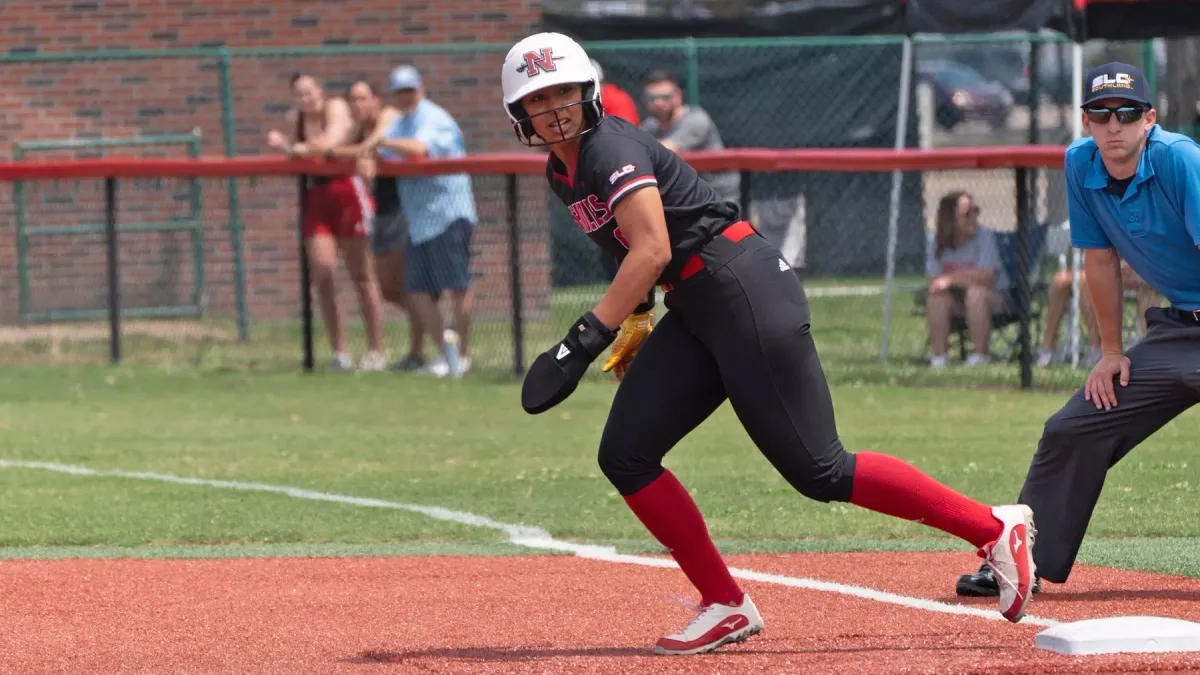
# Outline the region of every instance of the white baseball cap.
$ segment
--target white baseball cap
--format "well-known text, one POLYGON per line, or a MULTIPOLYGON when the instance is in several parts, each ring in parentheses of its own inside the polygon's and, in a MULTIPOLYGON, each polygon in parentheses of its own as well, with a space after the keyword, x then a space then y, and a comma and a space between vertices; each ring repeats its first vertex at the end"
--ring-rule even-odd
POLYGON ((415 89, 421 86, 422 82, 420 75, 416 69, 409 65, 404 65, 394 68, 390 74, 389 80, 391 91, 396 91, 406 89, 415 89))

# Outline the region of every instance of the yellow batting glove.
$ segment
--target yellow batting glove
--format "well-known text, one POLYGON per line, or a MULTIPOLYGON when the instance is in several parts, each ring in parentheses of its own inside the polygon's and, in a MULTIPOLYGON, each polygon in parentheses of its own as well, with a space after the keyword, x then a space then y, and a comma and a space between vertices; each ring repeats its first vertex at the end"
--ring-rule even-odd
POLYGON ((652 320, 653 316, 651 312, 630 315, 623 321, 617 338, 612 345, 610 355, 601 368, 603 372, 615 371, 618 380, 622 379, 636 353, 645 340, 653 330, 652 320))

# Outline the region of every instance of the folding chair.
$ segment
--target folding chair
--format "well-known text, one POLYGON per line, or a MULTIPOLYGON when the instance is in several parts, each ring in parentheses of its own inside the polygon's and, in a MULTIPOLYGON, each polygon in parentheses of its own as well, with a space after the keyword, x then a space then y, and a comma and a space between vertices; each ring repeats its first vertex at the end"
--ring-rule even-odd
MULTIPOLYGON (((1019 326, 1020 316, 1017 310, 1020 306, 1017 285, 1018 274, 1017 233, 995 231, 1001 262, 1011 283, 1004 309, 992 314, 992 330, 990 334, 989 351, 993 356, 1002 355, 1005 360, 1019 359, 1019 326)), ((1036 336, 1044 314, 1046 292, 1049 286, 1044 271, 1044 249, 1049 227, 1045 224, 1038 224, 1028 230, 1027 251, 1030 304, 1031 339, 1036 336)), ((970 338, 965 318, 960 315, 951 317, 950 340, 952 344, 957 340, 961 360, 966 360, 970 338)), ((917 306, 923 314, 928 293, 927 287, 916 292, 917 306)))
MULTIPOLYGON (((992 315, 992 331, 990 335, 989 352, 993 357, 1002 356, 1005 360, 1014 361, 1020 358, 1019 332, 1020 328, 1020 308, 1023 301, 1019 294, 1017 281, 1019 277, 1018 236, 1016 232, 995 232, 1000 258, 1011 284, 1003 310, 992 315)), ((1030 337, 1032 342, 1040 335, 1049 283, 1044 268, 1045 258, 1043 254, 1049 228, 1045 223, 1035 225, 1028 230, 1026 252, 1029 299, 1030 337)), ((951 338, 957 335, 960 353, 965 360, 969 338, 965 317, 956 316, 951 319, 951 338)))

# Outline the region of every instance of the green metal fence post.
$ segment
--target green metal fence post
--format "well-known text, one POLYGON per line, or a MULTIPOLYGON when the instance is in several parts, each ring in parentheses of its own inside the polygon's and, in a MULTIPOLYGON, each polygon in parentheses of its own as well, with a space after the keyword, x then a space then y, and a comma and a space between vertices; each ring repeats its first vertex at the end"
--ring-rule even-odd
POLYGON ((699 74, 698 51, 695 39, 687 36, 684 41, 684 49, 686 65, 685 77, 686 83, 685 98, 689 105, 699 105, 699 74))
MULTIPOLYGON (((203 207, 201 179, 193 176, 190 183, 189 198, 191 210, 190 220, 197 225, 191 235, 193 250, 194 278, 194 289, 192 302, 199 310, 202 315, 204 310, 205 284, 205 266, 203 220, 203 207)), ((201 155, 202 132, 199 127, 193 130, 193 139, 187 144, 189 157, 198 159, 201 155)))
POLYGON ((1142 58, 1143 62, 1142 66, 1143 72, 1147 79, 1147 84, 1150 91, 1155 93, 1156 75, 1156 57, 1153 39, 1142 40, 1142 58))
MULTIPOLYGON (((230 236, 234 260, 234 280, 239 338, 242 342, 249 340, 249 324, 243 251, 242 224, 240 214, 240 198, 236 177, 230 177, 227 182, 230 236)), ((219 66, 221 93, 222 117, 224 136, 224 149, 227 157, 237 156, 233 110, 233 101, 231 81, 231 57, 228 47, 221 47, 219 57, 219 66)))
MULTIPOLYGON (((1041 73, 1041 43, 1030 41, 1028 45, 1029 51, 1029 100, 1028 104, 1030 117, 1029 136, 1029 144, 1036 144, 1040 141, 1040 101, 1042 92, 1041 73)), ((1036 172, 1033 178, 1036 182, 1036 172)))

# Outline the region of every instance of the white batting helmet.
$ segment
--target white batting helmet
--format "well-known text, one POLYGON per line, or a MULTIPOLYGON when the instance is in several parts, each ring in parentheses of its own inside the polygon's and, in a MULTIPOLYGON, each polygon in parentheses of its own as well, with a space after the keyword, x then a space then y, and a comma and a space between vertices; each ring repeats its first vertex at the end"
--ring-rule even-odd
POLYGON ((532 92, 559 84, 577 83, 582 85, 582 100, 574 105, 582 105, 588 124, 574 135, 554 140, 542 139, 548 144, 569 140, 591 129, 603 115, 599 87, 600 79, 591 60, 581 46, 568 36, 559 33, 545 32, 528 36, 514 45, 505 57, 502 72, 503 104, 519 140, 528 145, 542 145, 532 142, 536 136, 521 100, 532 92))

